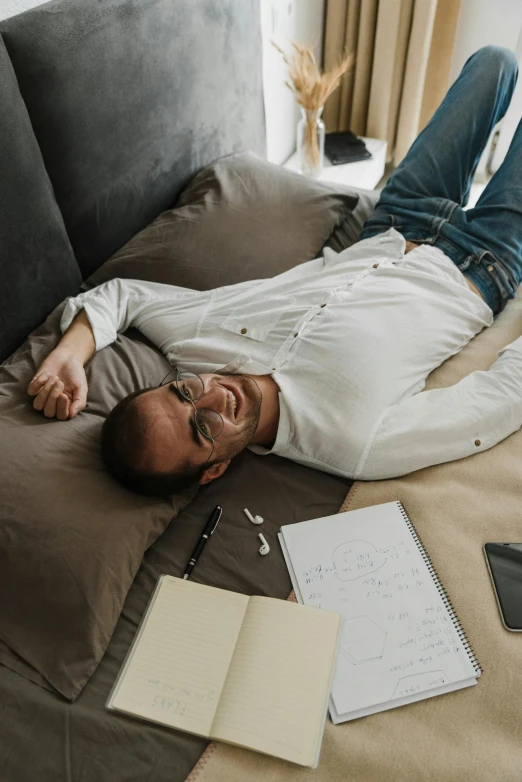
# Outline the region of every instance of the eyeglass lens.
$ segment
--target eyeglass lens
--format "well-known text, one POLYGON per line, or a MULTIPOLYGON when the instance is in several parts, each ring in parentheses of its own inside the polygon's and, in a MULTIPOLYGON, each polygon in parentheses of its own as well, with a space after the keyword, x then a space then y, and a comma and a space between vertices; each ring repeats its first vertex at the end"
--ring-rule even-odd
MULTIPOLYGON (((219 413, 209 408, 203 408, 195 410, 195 420, 198 428, 202 434, 208 437, 215 438, 221 433, 224 427, 224 423, 222 418, 219 413)), ((189 372, 179 372, 177 379, 177 386, 183 396, 190 401, 194 402, 204 394, 204 385, 202 379, 196 374, 189 372)))
POLYGON ((177 377, 177 386, 183 396, 190 401, 195 401, 204 393, 204 386, 203 382, 199 376, 193 373, 187 372, 180 372, 177 377))
MULTIPOLYGON (((171 370, 162 382, 161 385, 175 381, 178 389, 182 396, 189 401, 194 402, 202 396, 204 392, 204 385, 202 380, 197 374, 185 371, 171 370)), ((203 408, 195 410, 195 422, 200 432, 205 436, 211 438, 216 438, 223 431, 224 423, 220 414, 209 408, 203 408)))
POLYGON ((222 417, 214 410, 208 408, 196 409, 195 418, 196 424, 201 433, 208 437, 217 438, 222 431, 224 426, 222 417))

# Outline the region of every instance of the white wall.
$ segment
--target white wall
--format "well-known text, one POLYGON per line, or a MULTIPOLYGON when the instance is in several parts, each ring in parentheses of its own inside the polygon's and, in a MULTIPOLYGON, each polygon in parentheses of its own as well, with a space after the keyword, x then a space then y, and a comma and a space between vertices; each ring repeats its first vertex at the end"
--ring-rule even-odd
MULTIPOLYGON (((490 44, 503 46, 519 53, 519 63, 522 43, 522 0, 461 0, 457 29, 450 76, 451 84, 456 79, 462 67, 470 55, 483 46, 490 44)), ((499 125, 500 134, 492 164, 493 172, 500 166, 522 113, 522 78, 520 78, 511 102, 510 107, 503 120, 499 125)), ((477 170, 477 179, 484 177, 486 164, 490 151, 492 139, 490 139, 477 170)))
POLYGON ((278 164, 283 162, 295 151, 296 141, 296 127, 300 114, 292 92, 284 83, 287 79, 287 67, 284 63, 280 54, 270 43, 272 39, 288 54, 292 51, 290 41, 311 45, 320 66, 322 57, 322 50, 325 0, 261 0, 261 14, 263 45, 263 79, 265 95, 265 102, 268 160, 278 164))
POLYGON ((49 0, 0 0, 0 20, 8 18, 47 2, 49 0))

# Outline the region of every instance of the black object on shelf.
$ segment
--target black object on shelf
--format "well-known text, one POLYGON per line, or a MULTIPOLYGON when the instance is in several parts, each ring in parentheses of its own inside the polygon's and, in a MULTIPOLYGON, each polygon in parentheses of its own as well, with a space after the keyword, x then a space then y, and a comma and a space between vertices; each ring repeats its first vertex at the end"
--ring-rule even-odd
POLYGON ((325 154, 333 165, 336 165, 368 159, 372 157, 371 153, 367 150, 363 141, 350 131, 342 131, 325 134, 325 154))

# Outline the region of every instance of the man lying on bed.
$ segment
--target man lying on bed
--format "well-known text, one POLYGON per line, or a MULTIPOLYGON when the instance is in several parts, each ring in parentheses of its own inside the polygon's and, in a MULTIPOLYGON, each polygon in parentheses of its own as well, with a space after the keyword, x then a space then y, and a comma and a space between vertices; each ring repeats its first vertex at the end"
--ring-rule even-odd
POLYGON ((205 292, 118 278, 68 301, 61 322, 63 339, 41 366, 28 387, 35 408, 61 420, 74 417, 86 405, 87 389, 84 366, 94 352, 112 343, 119 333, 134 325, 165 353, 175 369, 162 386, 140 391, 121 401, 104 422, 101 450, 109 467, 129 487, 146 493, 165 494, 197 480, 201 485, 222 475, 233 457, 247 446, 259 454, 273 453, 327 472, 363 480, 389 478, 488 449, 519 428, 522 422, 522 338, 503 350, 489 372, 474 372, 453 387, 421 393, 428 374, 493 322, 522 280, 522 122, 503 164, 491 180, 474 209, 464 212, 473 175, 491 131, 506 112, 517 78, 516 60, 510 50, 489 46, 471 56, 437 112, 385 186, 374 214, 366 221, 359 242, 339 254, 327 250, 324 257, 303 264, 272 279, 252 281, 205 292))

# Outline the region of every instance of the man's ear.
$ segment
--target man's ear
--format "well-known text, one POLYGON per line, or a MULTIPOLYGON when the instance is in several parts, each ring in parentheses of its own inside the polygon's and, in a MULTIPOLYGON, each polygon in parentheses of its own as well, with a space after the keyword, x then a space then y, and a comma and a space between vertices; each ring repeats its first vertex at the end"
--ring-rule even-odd
POLYGON ((222 462, 217 463, 208 468, 199 479, 199 485, 203 485, 219 477, 223 474, 230 464, 231 460, 230 459, 222 462))

